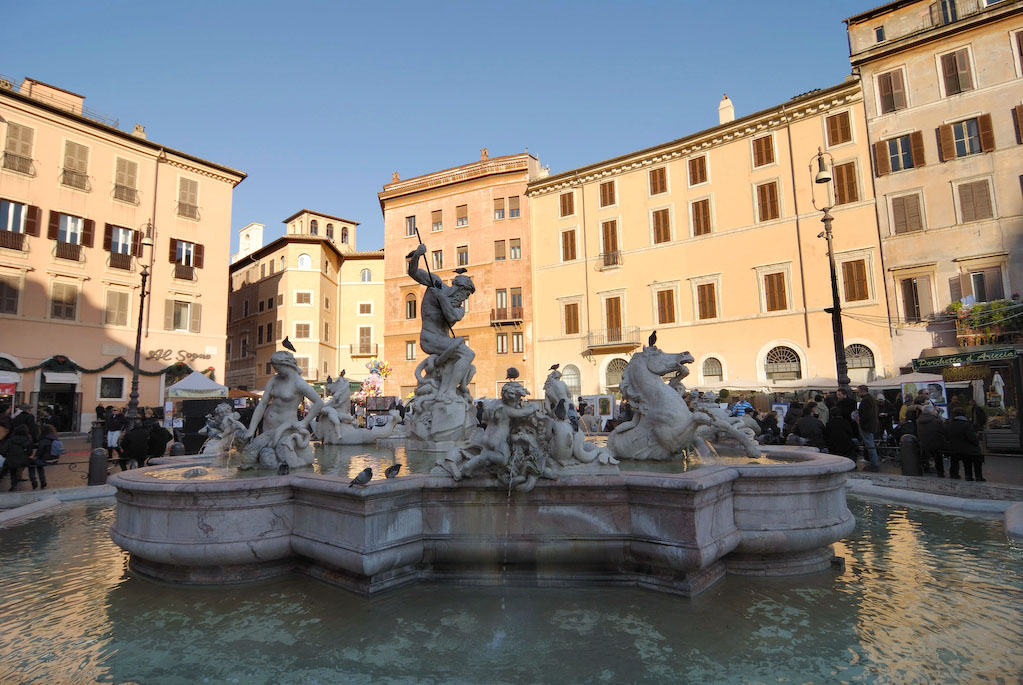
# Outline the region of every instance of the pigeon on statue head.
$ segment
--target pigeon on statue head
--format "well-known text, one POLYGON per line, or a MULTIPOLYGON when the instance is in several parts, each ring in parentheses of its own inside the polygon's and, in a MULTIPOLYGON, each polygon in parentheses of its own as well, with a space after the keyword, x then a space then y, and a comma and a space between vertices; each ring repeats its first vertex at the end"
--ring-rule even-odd
POLYGON ((285 336, 281 343, 284 348, 293 352, 297 351, 293 344, 290 341, 288 336, 285 336))
POLYGON ((654 347, 656 343, 657 337, 657 332, 655 329, 651 334, 648 339, 648 347, 654 347))

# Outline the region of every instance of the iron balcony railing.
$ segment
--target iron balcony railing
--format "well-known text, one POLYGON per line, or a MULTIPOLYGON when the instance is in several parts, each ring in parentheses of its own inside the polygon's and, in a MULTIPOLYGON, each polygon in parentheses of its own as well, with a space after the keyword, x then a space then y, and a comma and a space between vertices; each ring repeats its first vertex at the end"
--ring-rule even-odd
POLYGON ((0 248, 4 248, 22 251, 24 250, 25 242, 25 234, 7 230, 0 230, 0 248))
POLYGON ((619 250, 604 252, 599 254, 598 268, 603 270, 622 266, 623 262, 622 252, 619 250))
POLYGON ((61 176, 61 184, 85 191, 90 191, 91 187, 88 175, 84 173, 68 169, 63 169, 61 176))
POLYGON ((175 267, 174 277, 183 280, 195 280, 195 270, 193 266, 177 263, 176 262, 175 267))
POLYGON ((33 160, 30 158, 8 152, 3 153, 3 168, 31 176, 35 175, 33 160))
POLYGON ((132 255, 130 254, 113 252, 109 256, 109 263, 110 267, 125 270, 132 270, 132 255))
POLYGON ((587 348, 593 348, 612 346, 638 346, 640 339, 640 331, 639 327, 614 327, 612 328, 589 331, 587 335, 587 348))
POLYGON ((521 322, 523 319, 523 308, 520 306, 512 306, 514 307, 497 308, 491 310, 490 319, 492 324, 495 323, 521 322))
POLYGON ((179 202, 177 206, 177 214, 179 216, 196 220, 200 219, 199 212, 199 207, 195 205, 179 202))
POLYGON ((138 192, 135 188, 128 186, 116 184, 114 186, 113 196, 115 199, 137 205, 139 203, 138 192))
POLYGON ((81 261, 82 251, 82 245, 58 241, 55 248, 55 254, 57 258, 75 261, 81 261))
POLYGON ((372 343, 360 342, 351 344, 351 356, 377 356, 378 344, 372 343))

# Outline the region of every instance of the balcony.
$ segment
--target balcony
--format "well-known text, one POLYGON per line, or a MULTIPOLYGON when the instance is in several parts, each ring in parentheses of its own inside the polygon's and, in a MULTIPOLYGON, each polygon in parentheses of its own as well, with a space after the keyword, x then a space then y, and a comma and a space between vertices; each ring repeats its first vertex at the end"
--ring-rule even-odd
POLYGON ((199 220, 200 218, 199 207, 196 205, 178 202, 177 207, 177 212, 178 216, 195 220, 199 220))
POLYGON ((113 197, 118 200, 132 204, 139 204, 138 192, 135 188, 123 185, 115 184, 113 191, 113 197))
POLYGON ((7 230, 0 230, 0 248, 12 249, 13 250, 24 251, 25 247, 25 234, 7 230))
POLYGON ((63 169, 61 176, 61 184, 87 192, 91 190, 88 174, 68 169, 63 169))
POLYGON ((512 324, 521 323, 523 319, 523 308, 519 306, 491 309, 490 318, 491 325, 512 324))
POLYGON ((350 352, 350 357, 373 357, 377 356, 378 344, 362 342, 360 341, 351 345, 350 352))
POLYGON ((174 267, 174 278, 182 280, 195 281, 195 268, 192 266, 176 263, 174 267))
POLYGON ((8 152, 3 153, 3 168, 9 170, 24 174, 31 176, 35 176, 34 164, 31 158, 8 152))
POLYGON ((57 241, 55 247, 55 256, 58 258, 73 261, 82 261, 82 245, 57 241))
POLYGON ((132 269, 132 256, 133 255, 113 252, 109 254, 109 266, 113 268, 131 271, 132 269))
POLYGON ((597 263, 597 269, 602 271, 609 269, 621 267, 623 264, 623 256, 621 250, 616 250, 600 253, 597 263))
POLYGON ((587 349, 620 347, 627 348, 638 347, 640 343, 640 331, 638 327, 618 327, 599 330, 589 331, 587 335, 587 349))

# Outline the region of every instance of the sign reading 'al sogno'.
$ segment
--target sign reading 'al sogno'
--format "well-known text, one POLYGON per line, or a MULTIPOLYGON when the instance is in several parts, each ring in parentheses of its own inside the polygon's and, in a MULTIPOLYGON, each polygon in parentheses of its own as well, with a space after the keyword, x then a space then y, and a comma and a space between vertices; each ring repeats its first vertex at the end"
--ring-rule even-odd
POLYGON ((188 362, 201 359, 206 360, 211 359, 212 355, 208 354, 191 352, 184 350, 176 350, 159 348, 148 351, 146 358, 148 360, 171 361, 188 362))

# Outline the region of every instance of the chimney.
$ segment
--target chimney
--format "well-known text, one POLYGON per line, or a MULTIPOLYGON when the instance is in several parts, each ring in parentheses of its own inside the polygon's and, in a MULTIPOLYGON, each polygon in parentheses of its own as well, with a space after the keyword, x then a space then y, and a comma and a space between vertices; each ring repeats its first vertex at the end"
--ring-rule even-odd
POLYGON ((143 139, 146 139, 146 134, 145 127, 140 124, 135 124, 132 133, 133 136, 143 139))
POLYGON ((392 183, 396 183, 400 181, 400 177, 399 172, 396 171, 392 173, 392 183))
POLYGON ((735 120, 735 113, 734 106, 726 94, 724 94, 718 108, 719 112, 719 124, 724 124, 735 120))
POLYGON ((487 161, 488 159, 488 149, 486 148, 482 148, 481 151, 481 158, 480 156, 481 161, 487 161))

